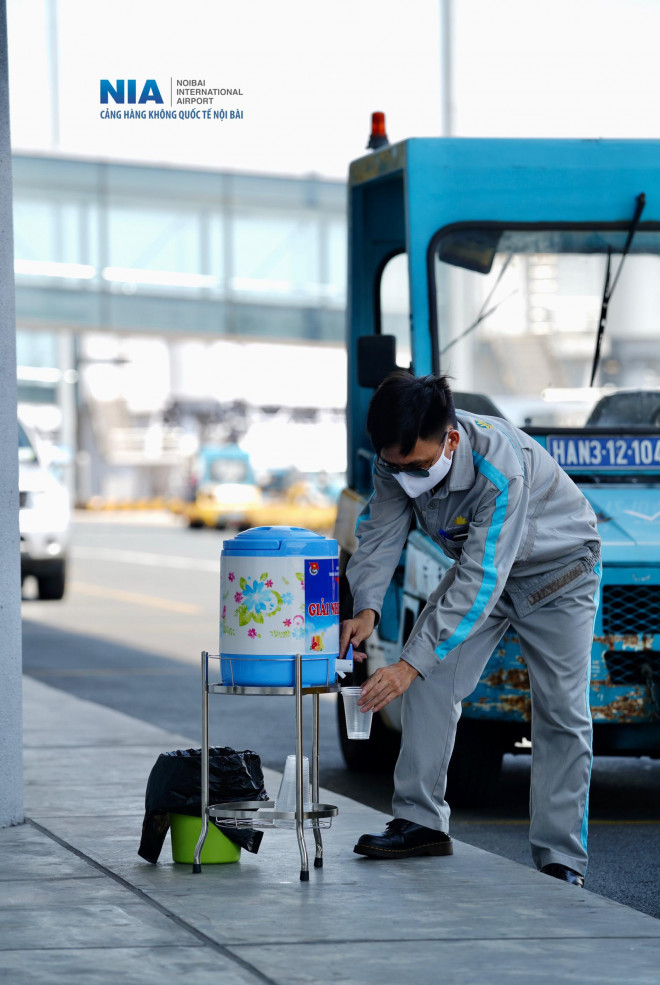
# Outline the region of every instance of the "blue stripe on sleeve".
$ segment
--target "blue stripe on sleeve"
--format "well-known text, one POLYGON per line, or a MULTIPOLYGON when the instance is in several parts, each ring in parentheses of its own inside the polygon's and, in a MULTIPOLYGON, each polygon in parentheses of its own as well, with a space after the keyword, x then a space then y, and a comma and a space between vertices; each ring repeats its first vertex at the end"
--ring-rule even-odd
POLYGON ((452 635, 435 649, 436 656, 441 660, 453 649, 465 641, 491 597, 497 583, 497 571, 494 563, 497 543, 506 515, 508 503, 508 482, 504 475, 480 455, 473 450, 472 454, 474 463, 480 473, 492 482, 499 491, 486 537, 482 564, 483 572, 482 581, 473 604, 468 612, 459 623, 452 635))

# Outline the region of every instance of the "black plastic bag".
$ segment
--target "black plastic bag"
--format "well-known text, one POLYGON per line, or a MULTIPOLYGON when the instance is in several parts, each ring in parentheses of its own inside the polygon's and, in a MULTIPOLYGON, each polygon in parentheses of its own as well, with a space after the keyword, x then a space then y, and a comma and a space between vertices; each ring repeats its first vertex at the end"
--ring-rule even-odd
MULTIPOLYGON (((138 854, 148 862, 157 863, 170 823, 170 813, 201 817, 201 749, 173 750, 160 755, 150 773, 145 794, 145 814, 138 854)), ((268 801, 259 755, 249 750, 236 751, 228 747, 210 747, 209 752, 209 803, 214 804, 238 801, 268 801)), ((252 853, 257 854, 264 832, 248 828, 227 827, 211 818, 211 822, 234 843, 252 853)))

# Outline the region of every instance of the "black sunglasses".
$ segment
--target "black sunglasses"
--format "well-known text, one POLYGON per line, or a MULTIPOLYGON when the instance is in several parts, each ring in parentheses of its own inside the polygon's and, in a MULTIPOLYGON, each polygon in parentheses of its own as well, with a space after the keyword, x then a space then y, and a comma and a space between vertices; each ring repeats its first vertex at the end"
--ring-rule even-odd
MULTIPOLYGON (((430 474, 429 469, 417 467, 396 466, 385 461, 379 455, 379 464, 389 473, 395 475, 395 474, 404 473, 413 477, 427 478, 430 474)), ((445 432, 444 439, 440 447, 441 455, 450 432, 445 432)))
POLYGON ((393 475, 403 473, 415 477, 428 477, 430 473, 428 469, 420 468, 414 468, 398 467, 386 462, 380 457, 379 462, 384 470, 393 475))

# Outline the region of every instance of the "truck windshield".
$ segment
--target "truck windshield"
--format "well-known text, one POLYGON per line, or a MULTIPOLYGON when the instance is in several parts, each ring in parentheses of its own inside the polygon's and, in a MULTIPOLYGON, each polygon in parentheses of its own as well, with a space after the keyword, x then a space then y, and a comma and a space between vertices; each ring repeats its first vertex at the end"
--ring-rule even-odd
POLYGON ((208 464, 208 479, 213 482, 218 483, 243 483, 247 481, 247 465, 245 461, 219 458, 210 461, 208 464))
POLYGON ((459 227, 437 235, 433 244, 432 290, 439 369, 450 376, 455 390, 485 393, 514 424, 547 427, 660 425, 660 230, 638 229, 610 305, 595 387, 589 387, 608 257, 615 276, 627 234, 627 229, 525 229, 489 225, 459 227), (657 395, 647 392, 658 387, 657 395))

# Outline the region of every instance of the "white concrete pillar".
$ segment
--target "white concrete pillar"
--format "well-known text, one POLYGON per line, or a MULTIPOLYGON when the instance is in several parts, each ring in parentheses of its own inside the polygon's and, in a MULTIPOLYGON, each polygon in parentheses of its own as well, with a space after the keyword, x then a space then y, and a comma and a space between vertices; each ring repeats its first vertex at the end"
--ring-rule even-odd
POLYGON ((22 723, 21 647, 20 575, 17 426, 16 351, 13 258, 12 191, 9 117, 6 0, 0 0, 0 231, 0 380, 0 547, 0 706, 0 828, 23 822, 22 723))

